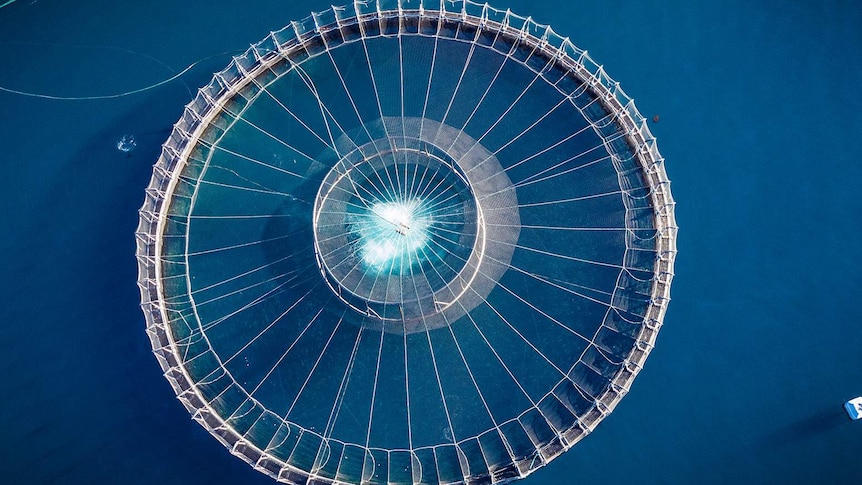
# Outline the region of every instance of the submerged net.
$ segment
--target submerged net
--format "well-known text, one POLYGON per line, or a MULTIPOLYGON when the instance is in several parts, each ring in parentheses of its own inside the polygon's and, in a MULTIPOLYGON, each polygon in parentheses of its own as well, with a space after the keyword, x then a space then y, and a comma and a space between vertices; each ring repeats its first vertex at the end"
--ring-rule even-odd
POLYGON ((522 478, 560 454, 595 428, 629 389, 653 345, 669 299, 677 233, 669 184, 654 138, 629 96, 584 52, 546 26, 485 5, 402 0, 389 8, 369 2, 329 9, 273 33, 230 63, 188 106, 166 142, 147 191, 137 235, 142 303, 154 352, 180 400, 194 417, 235 454, 263 472, 289 483, 490 483, 522 478))

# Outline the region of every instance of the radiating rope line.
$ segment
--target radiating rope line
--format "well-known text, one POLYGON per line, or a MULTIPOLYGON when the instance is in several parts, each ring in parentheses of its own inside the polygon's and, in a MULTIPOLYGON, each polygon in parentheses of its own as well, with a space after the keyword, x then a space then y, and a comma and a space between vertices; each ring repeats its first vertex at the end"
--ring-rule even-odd
MULTIPOLYGON (((542 352, 528 339, 496 308, 488 301, 486 300, 482 302, 494 313, 514 332, 530 347, 549 365, 558 372, 563 379, 568 381, 575 386, 580 386, 577 382, 552 361, 542 352)), ((595 401, 595 397, 591 396, 593 401, 595 401)))
MULTIPOLYGON (((460 300, 459 300, 458 304, 471 321, 482 336, 482 337, 485 342, 494 353, 503 365, 506 370, 527 398, 533 405, 533 406, 545 420, 548 424, 550 426, 551 421, 541 410, 530 395, 523 387, 518 379, 514 376, 493 347, 488 341, 471 315, 466 310, 460 300)), ((568 380, 575 386, 579 385, 571 379, 567 373, 563 374, 561 369, 547 357, 519 331, 517 330, 495 309, 491 305, 485 298, 481 298, 486 305, 494 311, 517 335, 523 339, 525 343, 544 360, 562 374, 564 380, 568 380)), ((466 359, 461 351, 451 326, 450 322, 446 318, 447 326, 458 348, 465 365, 467 372, 470 376, 473 383, 479 393, 488 414, 495 428, 499 429, 500 426, 495 419, 486 403, 473 374, 468 365, 466 359)), ((471 286, 470 290, 477 295, 481 297, 471 286)))
MULTIPOLYGON (((566 103, 567 98, 563 98, 549 110, 519 133, 490 154, 494 156, 517 141, 531 130, 557 109, 566 103)), ((476 141, 477 144, 494 129, 499 122, 503 119, 520 100, 527 91, 538 78, 535 78, 527 88, 519 96, 491 128, 476 141)), ((492 157, 490 156, 478 164, 470 168, 467 172, 474 170, 492 157)))
MULTIPOLYGON (((531 203, 520 203, 517 207, 522 208, 535 207, 549 205, 559 205, 572 202, 575 202, 610 196, 619 194, 623 191, 614 191, 597 194, 594 194, 586 196, 576 197, 531 203)), ((486 211, 495 210, 509 210, 509 208, 487 208, 486 211)))
MULTIPOLYGON (((380 98, 379 90, 376 81, 373 67, 366 40, 366 35, 364 35, 364 25, 360 22, 359 26, 363 33, 360 40, 364 52, 371 81, 374 95, 381 122, 384 118, 384 115, 380 98)), ((384 123, 383 129, 386 134, 387 143, 388 143, 390 149, 390 153, 394 152, 394 146, 393 146, 387 130, 384 123)), ((393 160, 397 166, 397 162, 393 157, 393 160)), ((389 174, 387 170, 387 178, 389 174)), ((390 185, 392 181, 390 177, 390 185)))
POLYGON ((411 179, 410 186, 407 192, 407 198, 412 200, 416 200, 415 193, 415 185, 418 179, 419 180, 420 186, 424 178, 427 173, 429 165, 424 163, 424 170, 420 181, 420 177, 417 176, 419 169, 419 164, 414 164, 414 165, 413 177, 412 175, 411 179))
MULTIPOLYGON (((338 153, 337 146, 329 124, 330 118, 336 127, 342 134, 342 138, 347 140, 361 153, 361 149, 346 132, 341 126, 336 118, 325 104, 320 96, 311 76, 307 74, 301 66, 297 64, 292 64, 295 66, 300 78, 318 102, 330 138, 337 154, 343 159, 345 156, 338 153)), ((348 91, 335 62, 330 52, 327 49, 327 53, 336 73, 341 81, 348 98, 353 106, 359 121, 375 148, 375 150, 379 152, 375 143, 367 129, 348 91)), ((355 183, 350 176, 346 174, 351 184, 355 188, 355 183)), ((374 184, 370 179, 369 183, 374 184)), ((382 178, 380 183, 383 184, 382 178)))
MULTIPOLYGON (((570 231, 599 232, 603 231, 610 232, 617 232, 630 230, 629 228, 623 227, 575 227, 555 226, 533 225, 527 225, 521 224, 520 229, 550 230, 557 231, 570 231)), ((496 227, 511 227, 511 224, 504 224, 486 223, 485 226, 496 227)))
MULTIPOLYGON (((403 51, 403 47, 402 40, 403 38, 400 34, 397 38, 398 42, 399 75, 400 83, 399 82, 400 91, 400 107, 401 131, 402 139, 407 139, 405 128, 405 98, 404 87, 405 83, 404 78, 403 51)), ((407 159, 405 154, 405 183, 406 181, 407 159)), ((406 183, 405 185, 405 190, 402 194, 402 196, 406 196, 406 183)))
MULTIPOLYGON (((294 256, 291 254, 286 256, 244 272, 234 276, 195 290, 191 290, 191 295, 210 290, 221 285, 235 280, 251 274, 287 260, 294 256)), ((170 301, 178 297, 183 297, 187 296, 183 294, 181 295, 176 295, 172 297, 166 297, 164 301, 170 301)))
MULTIPOLYGON (((506 117, 538 80, 542 78, 541 72, 536 74, 528 84, 510 104, 506 109, 488 129, 479 137, 475 141, 473 146, 467 152, 471 150, 477 145, 479 145, 484 138, 493 131, 496 126, 503 121, 506 117)), ((568 99, 564 97, 560 102, 518 135, 513 138, 493 153, 495 155, 525 134, 528 131, 561 105, 568 99)), ((484 160, 467 171, 468 173, 488 160, 484 160)))
MULTIPOLYGON (((287 58, 291 65, 295 69, 297 76, 310 92, 317 102, 328 136, 330 140, 330 144, 338 157, 343 159, 343 155, 340 153, 329 123, 329 119, 327 113, 331 115, 322 100, 312 79, 299 64, 295 64, 291 59, 287 58)), ((333 121, 342 133, 343 135, 345 131, 341 129, 337 122, 333 116, 333 121)))
MULTIPOLYGON (((290 194, 283 192, 271 190, 265 190, 229 184, 202 179, 197 182, 200 184, 211 185, 234 190, 253 192, 267 194, 295 200, 299 200, 294 197, 290 194)), ((190 216, 190 218, 199 218, 194 216, 190 216)))
MULTIPOLYGON (((522 269, 515 265, 510 264, 507 266, 523 273, 549 285, 556 287, 580 297, 608 307, 605 314, 606 316, 608 311, 612 310, 621 310, 611 304, 606 303, 596 299, 587 296, 570 289, 554 284, 535 274, 522 269)), ((618 333, 615 329, 605 326, 603 322, 596 330, 586 349, 582 352, 580 357, 576 360, 572 367, 573 368, 583 357, 586 351, 590 346, 594 347, 598 350, 600 350, 595 343, 599 331, 603 326, 608 329, 618 333)), ((498 282, 498 285, 508 292, 528 305, 532 307, 528 302, 498 282)), ((564 328, 584 339, 586 339, 586 337, 574 332, 565 325, 560 325, 564 328)), ((593 288, 583 288, 588 289, 591 291, 608 294, 609 293, 593 288)), ((503 262, 489 256, 490 259, 500 264, 504 264, 503 262)), ((570 379, 569 379, 573 385, 579 385, 570 379)), ((471 288, 471 290, 478 295, 475 290, 471 288)), ((576 287, 581 285, 572 284, 576 287)), ((486 301, 486 302, 490 307, 490 303, 486 301)), ((606 359, 610 362, 613 362, 609 359, 606 359)), ((448 265, 444 260, 443 263, 448 265)), ((483 273, 486 278, 488 276, 483 273)), ((554 322, 559 324, 561 322, 554 322)))
MULTIPOLYGON (((498 117, 497 121, 488 128, 474 143, 468 152, 480 144, 483 139, 502 121, 538 79, 543 79, 543 71, 550 65, 549 61, 536 75, 513 102, 509 106, 503 114, 498 117)), ((519 134, 510 140, 504 145, 493 152, 491 156, 495 155, 516 141, 567 101, 569 100, 572 94, 564 95, 560 102, 552 108, 541 117, 519 134)), ((470 169, 468 172, 487 162, 491 157, 490 156, 470 169)), ((587 105, 592 104, 597 98, 593 98, 587 105)), ((593 126, 592 123, 587 126, 593 126)), ((581 110, 583 108, 575 108, 581 110)))
POLYGON ((556 142, 531 155, 520 160, 502 169, 507 172, 512 169, 513 169, 550 151, 575 137, 580 135, 585 132, 590 128, 590 124, 568 135, 556 142))
MULTIPOLYGON (((247 161, 269 168, 278 172, 286 174, 300 179, 304 179, 303 175, 267 163, 254 158, 229 149, 215 143, 210 143, 205 141, 201 138, 199 138, 198 143, 212 150, 212 149, 219 150, 247 161)), ((298 151, 297 152, 306 157, 313 163, 314 159, 298 151)))
MULTIPOLYGON (((294 283, 293 278, 283 284, 276 287, 236 310, 222 316, 201 326, 201 330, 205 332, 226 321, 238 314, 274 297, 294 288, 293 286, 287 287, 288 283, 294 283)), ((310 278, 305 279, 300 283, 306 283, 310 278)))
MULTIPOLYGON (((368 130, 366 123, 363 119, 351 93, 337 64, 331 53, 328 49, 326 52, 330 61, 346 95, 352 107, 363 130, 374 147, 376 153, 382 153, 375 139, 368 130)), ((364 34, 363 36, 363 47, 367 57, 367 49, 364 42, 364 34)), ((389 186, 392 185, 391 179, 387 170, 387 178, 389 178, 389 186)), ((368 66, 373 83, 373 74, 371 74, 370 60, 368 66)), ((386 186, 381 177, 380 181, 382 185, 386 186)), ((388 196, 394 199, 394 194, 388 194, 388 196)), ((383 117, 381 108, 381 122, 383 117)), ((342 128, 342 133, 347 134, 342 128)), ((332 120, 336 121, 334 115, 332 120)), ((375 97, 377 96, 375 87, 375 97)), ((379 98, 378 100, 378 108, 379 106, 379 98)))
MULTIPOLYGON (((340 199, 339 202, 343 202, 344 204, 364 210, 369 210, 373 207, 374 203, 379 201, 384 198, 383 194, 378 192, 376 193, 365 187, 361 184, 356 184, 352 179, 348 173, 344 173, 347 178, 350 185, 354 190, 348 190, 340 186, 340 184, 328 184, 327 186, 342 193, 354 196, 362 202, 362 206, 348 200, 340 199), (360 194, 360 188, 367 195, 360 194)), ((335 212, 321 210, 317 214, 328 214, 335 212)), ((373 187, 373 182, 369 181, 373 187)))
POLYGON ((271 219, 295 217, 295 215, 289 214, 265 214, 253 215, 247 214, 225 215, 196 215, 192 214, 188 217, 192 220, 237 220, 260 219, 271 219))
MULTIPOLYGON (((470 64, 475 49, 476 43, 472 42, 464 61, 464 64, 461 70, 458 80, 447 104, 447 107, 439 123, 435 134, 432 140, 436 141, 439 136, 441 127, 445 124, 455 99, 461 86, 462 82, 470 64)), ((477 36, 481 30, 477 29, 476 34, 477 36)))
POLYGON ((544 181, 560 176, 569 174, 576 171, 584 169, 599 163, 612 160, 612 155, 606 155, 601 157, 573 167, 546 177, 541 177, 546 173, 554 170, 570 163, 587 154, 604 147, 602 143, 587 150, 545 169, 535 173, 513 185, 516 188, 521 188, 525 186, 544 181))
MULTIPOLYGON (((428 185, 422 191, 422 192, 415 196, 415 200, 423 200, 425 207, 429 208, 433 208, 435 204, 428 204, 435 200, 447 191, 448 187, 444 188, 444 190, 438 192, 437 189, 446 182, 446 177, 440 177, 436 185, 432 188, 430 186, 433 181, 433 178, 429 179, 428 185), (429 201, 425 200, 427 194, 432 194, 436 193, 438 194, 429 201)), ((435 173, 435 177, 439 172, 441 167, 438 167, 435 173)), ((455 192, 456 196, 458 193, 456 190, 455 192)))
MULTIPOLYGON (((548 279, 544 278, 537 274, 524 270, 519 267, 511 264, 509 267, 520 273, 535 279, 548 285, 562 290, 589 301, 608 307, 614 308, 611 302, 605 302, 588 296, 577 292, 573 290, 552 282, 548 279)), ((489 259, 499 263, 499 261, 489 256, 489 259)), ((586 288, 598 292, 601 290, 590 288, 586 288)))
MULTIPOLYGON (((499 426, 487 402, 464 354, 452 328, 452 322, 450 322, 444 312, 443 316, 446 324, 445 326, 449 331, 454 343, 472 383, 478 394, 485 410, 495 428, 499 426)), ((444 279, 435 266, 431 266, 439 278, 444 279)), ((425 248, 423 247, 421 252, 425 253, 425 248)), ((424 257, 428 258, 427 253, 424 257)), ((447 264, 451 270, 452 268, 447 264)))
MULTIPOLYGON (((538 179, 531 180, 527 182, 523 181, 513 184, 511 188, 515 189, 519 189, 532 184, 541 182, 572 173, 587 167, 606 161, 610 161, 612 157, 608 155, 603 157, 581 165, 538 179)), ((484 200, 500 193, 510 190, 509 186, 494 192, 483 195, 480 200, 484 200)), ((557 165, 560 166, 568 162, 566 161, 557 165)), ((595 149, 602 147, 600 146, 596 146, 595 149)), ((543 172, 551 170, 552 169, 548 169, 543 172)), ((529 180, 532 177, 528 177, 529 180)))
MULTIPOLYGON (((427 210, 433 213, 437 212, 441 210, 445 210, 460 204, 446 204, 451 200, 463 194, 458 191, 449 191, 445 189, 430 199, 424 202, 423 207, 427 210), (449 194, 444 199, 440 199, 441 196, 448 192, 449 194)), ((444 183, 442 180, 435 189, 444 183)))
MULTIPOLYGON (((526 391, 520 381, 514 374, 480 328, 477 322, 464 306, 462 301, 458 300, 458 304, 479 334, 484 342, 521 392, 542 417, 550 424, 552 422, 539 407, 536 400, 526 391)), ((500 436, 511 458, 514 458, 514 454, 508 441, 504 434, 500 430, 500 425, 494 422, 500 436)), ((545 356, 521 334, 516 332, 533 350, 543 357, 545 356)))
MULTIPOLYGON (((243 353, 261 337, 277 324, 304 300, 317 286, 317 284, 304 295, 290 305, 280 314, 272 320, 252 338, 239 349, 222 362, 223 366, 228 364, 243 353)), ((313 323, 314 319, 307 324, 303 332, 313 323)))
MULTIPOLYGON (((404 364, 405 374, 406 414, 408 437, 408 445, 410 450, 414 449, 412 425, 412 418, 410 406, 410 383, 409 372, 408 349, 408 334, 406 326, 403 329, 404 364)), ((399 285, 401 294, 400 301, 404 301, 403 289, 403 285, 399 285)), ((401 273, 403 273, 403 262, 402 264, 401 273)))
MULTIPOLYGON (((265 301, 269 298, 280 293, 289 282, 284 282, 269 290, 262 295, 258 296, 250 302, 233 311, 214 320, 206 323, 200 322, 199 331, 194 331, 201 334, 215 327, 234 316, 265 301)), ((182 339, 174 340, 178 344, 182 344, 190 341, 198 336, 193 333, 182 339)))
POLYGON ((223 299, 272 282, 290 275, 291 280, 295 280, 295 274, 300 272, 302 270, 295 269, 261 281, 234 290, 203 301, 195 300, 195 306, 199 309, 206 305, 223 299))
MULTIPOLYGON (((334 399, 332 408, 329 415, 327 422, 321 435, 322 439, 322 443, 328 443, 334 430, 346 392, 347 386, 354 367, 356 354, 363 333, 364 327, 360 327, 344 372, 334 399)), ((317 458, 312 468, 319 466, 317 458)), ((338 469, 340 472, 341 462, 339 459, 338 469)))
MULTIPOLYGON (((374 405, 376 397, 382 352, 384 339, 386 332, 382 331, 380 333, 380 340, 376 363, 376 368, 373 382, 371 400, 369 418, 366 435, 365 447, 367 451, 368 447, 369 449, 374 410, 374 405)), ((363 461, 362 476, 365 476, 365 470, 367 461, 363 461)))
MULTIPOLYGON (((312 325, 318 320, 324 309, 322 306, 319 311, 313 316, 305 326, 297 337, 295 337, 293 341, 275 363, 264 376, 261 380, 252 390, 249 395, 253 396, 256 391, 260 389, 275 370, 280 365, 290 352, 301 339, 312 325)), ((286 421, 287 415, 282 418, 286 421)))
MULTIPOLYGON (((271 191, 255 189, 240 186, 236 186, 203 180, 199 181, 205 184, 219 186, 226 188, 256 192, 284 197, 310 205, 309 202, 296 198, 289 194, 276 191, 271 191)), ((274 214, 270 215, 248 215, 226 216, 199 216, 191 215, 189 219, 244 219, 263 218, 286 217, 295 217, 294 215, 284 214, 274 214)), ((341 201, 346 205, 352 206, 361 209, 366 209, 366 206, 359 205, 348 201, 341 201)), ((325 211, 319 211, 319 214, 339 214, 339 212, 325 211)), ((339 188, 341 190, 352 195, 357 195, 353 192, 349 192, 339 188)), ((334 225, 330 224, 328 225, 321 225, 317 227, 326 227, 334 225)), ((363 199, 358 194, 357 198, 363 199)))
POLYGON ((293 235, 289 234, 288 235, 276 236, 271 238, 252 241, 250 242, 233 245, 187 253, 186 256, 198 256, 218 252, 252 246, 284 239, 291 237, 293 235))
MULTIPOLYGON (((280 144, 293 151, 299 154, 304 158, 312 162, 316 161, 314 157, 293 146, 280 138, 247 119, 243 114, 246 108, 243 108, 240 113, 235 113, 225 106, 222 112, 225 112, 232 116, 237 120, 241 121, 280 144)), ((197 140, 205 145, 206 143, 201 137, 197 140)), ((303 176, 295 173, 296 176, 302 178, 303 176)), ((233 154, 230 150, 224 149, 226 151, 233 154)), ((274 168, 274 166, 266 164, 266 165, 274 168)), ((294 173, 284 170, 286 172, 292 174, 294 173)), ((241 158, 250 159, 247 157, 243 157, 241 158)))
MULTIPOLYGON (((303 119, 299 117, 280 100, 271 93, 268 88, 274 83, 282 78, 276 77, 271 83, 264 85, 259 82, 257 77, 253 77, 252 82, 260 88, 268 97, 274 101, 287 113, 307 130, 311 134, 316 138, 326 147, 331 148, 337 155, 337 149, 334 144, 331 144, 326 141, 311 128, 303 119)), ((326 123, 325 118, 323 118, 324 124, 326 123)), ((299 77, 298 72, 296 77, 299 77)), ((287 75, 286 73, 281 76, 287 75)))
POLYGON ((346 368, 333 405, 327 425, 325 429, 324 436, 331 435, 337 422, 338 417, 346 395, 346 390, 349 385, 355 364, 356 355, 361 341, 362 335, 365 330, 365 326, 360 326, 346 368))
MULTIPOLYGON (((298 174, 267 163, 249 156, 244 155, 216 144, 209 144, 200 139, 201 144, 209 148, 223 151, 243 159, 275 170, 299 178, 305 178, 298 174)), ((287 197, 296 200, 298 200, 290 194, 271 190, 255 189, 209 181, 201 178, 198 182, 209 184, 265 193, 270 193, 287 197)), ((337 185, 333 187, 347 193, 354 195, 366 204, 365 207, 369 207, 366 199, 357 192, 359 191, 349 192, 337 185)), ((358 187, 348 174, 346 174, 354 189, 358 187)), ((376 188, 376 186, 372 180, 367 179, 372 186, 376 188)), ((373 193, 363 187, 368 194, 373 196, 373 193)), ((308 158, 312 161, 315 159, 308 158)), ((218 166, 213 167, 220 168, 218 166)))
MULTIPOLYGON (((429 327, 424 313, 422 313, 421 318, 425 331, 425 335, 428 342, 429 350, 437 384, 438 389, 440 393, 443 408, 451 435, 453 445, 457 445, 456 432, 446 399, 440 375, 436 356, 434 350, 429 327)), ((414 288, 414 292, 418 294, 418 288, 416 287, 415 278, 410 278, 414 288)), ((413 275, 412 265, 410 265, 411 275, 413 275)))
MULTIPOLYGON (((624 266, 611 263, 596 261, 550 252, 511 242, 497 240, 492 238, 486 238, 487 241, 512 246, 517 249, 521 249, 546 255, 583 263, 616 268, 621 269, 625 269, 624 266)), ((445 229, 430 226, 432 230, 436 230, 445 231, 445 229)))
POLYGON ((626 268, 622 265, 597 261, 560 254, 542 250, 535 248, 515 243, 511 243, 506 241, 501 241, 493 239, 488 239, 488 241, 513 246, 516 248, 549 256, 593 265, 622 269, 626 268))
MULTIPOLYGON (((345 308, 342 314, 328 338, 323 348, 314 363, 308 375, 301 386, 286 413, 284 419, 287 419, 299 400, 305 390, 313 375, 340 326, 343 322, 345 313, 349 310, 345 308)), ((322 312, 326 306, 322 306, 320 311, 322 312)))
POLYGON ((430 188, 433 181, 437 176, 440 172, 442 165, 436 166, 434 173, 429 179, 428 177, 428 183, 423 187, 424 180, 428 173, 428 166, 426 163, 425 169, 421 178, 419 181, 419 186, 415 189, 419 191, 412 197, 415 200, 419 200, 423 199, 430 188))
MULTIPOLYGON (((588 342, 590 342, 590 340, 561 322, 526 300, 516 293, 508 288, 499 281, 497 281, 496 286, 501 288, 552 322, 571 333, 588 342)), ((495 280, 479 269, 476 271, 489 280, 495 280)), ((449 253, 461 260, 466 264, 468 260, 465 260, 460 256, 454 253, 449 253)), ((430 242, 439 246, 439 243, 432 238, 429 238, 430 242)), ((513 267, 510 263, 509 267, 513 267)), ((441 249, 446 249, 441 247, 441 249)))
MULTIPOLYGON (((437 54, 437 50, 439 42, 439 35, 434 36, 434 48, 432 52, 432 57, 425 97, 424 99, 423 106, 422 115, 420 119, 420 127, 419 131, 420 137, 424 130, 424 122, 426 118, 426 112, 428 105, 435 69, 437 54)), ((438 34, 439 34, 439 23, 438 25, 438 34)))
MULTIPOLYGON (((451 150, 454 145, 455 141, 459 139, 470 122, 484 101, 496 82, 506 65, 511 55, 517 47, 513 44, 508 54, 504 55, 501 63, 491 80, 488 86, 485 90, 461 128, 460 128, 458 133, 453 139, 452 143, 447 150, 451 150)), ((494 39, 491 44, 492 45, 496 42, 501 31, 498 31, 495 35, 494 39)))
MULTIPOLYGON (((339 233, 333 236, 320 240, 320 242, 327 242, 332 239, 356 233, 361 230, 359 228, 348 231, 339 233)), ((432 192, 436 190, 446 179, 441 178, 437 185, 432 190, 432 192)), ((342 224, 329 224, 327 225, 320 225, 317 227, 327 227, 334 226, 342 224)), ((429 200, 434 201, 438 196, 435 196, 435 197, 429 200)), ((425 209, 430 211, 430 208, 425 209)), ((439 215, 436 217, 440 217, 439 215)), ((423 193, 424 196, 424 190, 423 193)))

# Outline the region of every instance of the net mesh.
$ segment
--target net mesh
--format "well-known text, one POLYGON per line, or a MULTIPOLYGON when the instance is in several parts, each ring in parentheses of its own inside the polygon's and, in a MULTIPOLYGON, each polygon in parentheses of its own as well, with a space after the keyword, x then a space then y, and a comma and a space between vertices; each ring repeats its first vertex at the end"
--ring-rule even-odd
MULTIPOLYGON (((401 1, 388 6, 369 2, 327 9, 275 32, 234 59, 188 104, 164 145, 140 212, 137 247, 142 304, 154 352, 181 402, 198 421, 235 454, 266 474, 289 483, 429 483, 504 482, 528 475, 589 434, 627 392, 653 346, 668 303, 676 246, 674 207, 662 158, 647 124, 632 101, 590 56, 545 25, 480 3, 401 1), (395 269, 372 269, 359 251, 331 243, 333 237, 367 237, 350 218, 379 215, 380 203, 435 203, 458 192, 456 223, 426 220, 428 235, 395 269), (324 185, 344 191, 337 207, 356 207, 328 211, 322 219, 339 234, 322 230, 316 214, 324 185), (430 181, 455 179, 428 174, 448 165, 470 190, 435 190, 430 181), (412 295, 434 294, 428 304, 406 305, 412 295), (365 188, 355 189, 355 173, 363 173, 365 188), (326 184, 333 173, 350 183, 326 184), (422 154, 436 154, 438 162, 425 162, 422 154)), ((412 229, 409 215, 387 216, 397 239, 412 229)))

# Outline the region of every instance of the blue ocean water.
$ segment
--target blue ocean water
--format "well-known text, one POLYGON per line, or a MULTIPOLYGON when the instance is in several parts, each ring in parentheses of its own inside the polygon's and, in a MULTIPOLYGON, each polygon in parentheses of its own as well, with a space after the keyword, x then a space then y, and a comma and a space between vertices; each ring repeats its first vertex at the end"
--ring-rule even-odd
MULTIPOLYGON (((860 192, 853 179, 862 148, 854 141, 861 131, 862 7, 843 2, 796 5, 767 2, 688 3, 638 2, 497 1, 497 5, 551 24, 593 55, 636 101, 644 115, 661 115, 654 126, 678 203, 679 254, 669 312, 655 350, 631 392, 595 433, 523 483, 774 483, 844 483, 862 480, 862 423, 850 423, 840 406, 848 398, 862 394, 861 336, 855 304, 861 289, 853 250, 862 233, 860 192)), ((272 483, 230 454, 189 417, 163 378, 150 350, 138 304, 133 234, 143 193, 160 146, 193 91, 228 61, 226 55, 201 62, 179 81, 135 95, 112 100, 57 101, 0 93, 0 184, 5 230, 0 238, 0 342, 5 350, 0 356, 0 483, 272 483), (117 151, 117 141, 125 134, 134 134, 137 148, 128 154, 117 151)), ((243 48, 292 20, 329 5, 312 2, 68 2, 20 0, 0 8, 0 87, 65 96, 84 96, 127 91, 158 82, 200 59, 243 48)))

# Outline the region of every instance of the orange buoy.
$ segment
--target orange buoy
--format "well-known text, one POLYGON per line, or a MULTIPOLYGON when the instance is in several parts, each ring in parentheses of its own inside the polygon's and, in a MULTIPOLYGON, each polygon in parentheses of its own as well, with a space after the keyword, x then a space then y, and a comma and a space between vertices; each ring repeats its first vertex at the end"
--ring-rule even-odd
POLYGON ((657 114, 653 116, 652 121, 655 123, 659 122, 660 118, 657 114))

